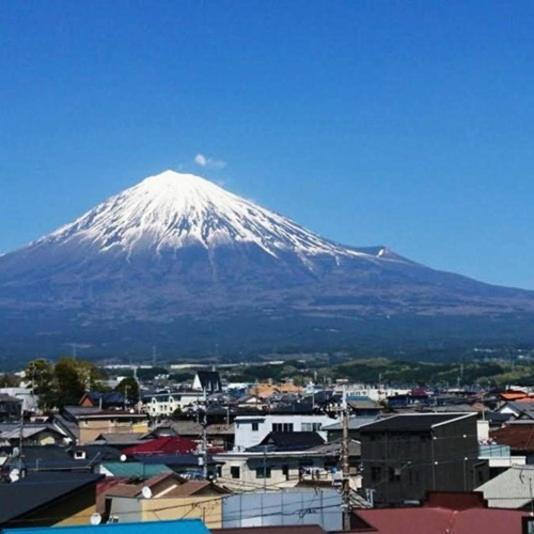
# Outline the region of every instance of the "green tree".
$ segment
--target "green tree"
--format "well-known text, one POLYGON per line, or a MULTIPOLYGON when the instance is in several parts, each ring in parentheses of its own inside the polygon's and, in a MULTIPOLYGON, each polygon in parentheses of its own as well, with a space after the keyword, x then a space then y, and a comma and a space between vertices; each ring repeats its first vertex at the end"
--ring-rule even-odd
POLYGON ((25 372, 25 378, 30 383, 34 393, 39 397, 39 406, 44 412, 51 409, 57 404, 57 383, 55 378, 54 367, 52 363, 45 359, 36 359, 28 363, 25 372))
POLYGON ((123 394, 130 405, 136 404, 139 400, 139 387, 137 381, 132 377, 126 377, 116 386, 115 390, 123 394))
POLYGON ((77 405, 86 389, 86 383, 89 387, 89 377, 86 375, 84 366, 80 366, 80 362, 72 358, 62 358, 55 364, 54 372, 57 384, 57 403, 58 407, 62 407, 66 405, 77 405))

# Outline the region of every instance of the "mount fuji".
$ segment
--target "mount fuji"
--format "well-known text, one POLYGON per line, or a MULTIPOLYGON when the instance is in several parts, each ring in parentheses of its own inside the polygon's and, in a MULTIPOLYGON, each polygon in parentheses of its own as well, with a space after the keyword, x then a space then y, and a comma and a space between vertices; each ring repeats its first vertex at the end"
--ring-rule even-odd
POLYGON ((291 349, 300 350, 384 345, 386 340, 401 339, 413 344, 468 339, 479 342, 527 339, 534 310, 534 292, 492 286, 458 275, 437 271, 409 260, 381 246, 362 248, 342 245, 316 235, 287 218, 233 194, 201 177, 166 170, 108 199, 69 224, 19 250, 0 256, 0 355, 30 352, 59 354, 69 342, 83 343, 94 354, 110 355, 141 354, 153 345, 170 355, 291 349))

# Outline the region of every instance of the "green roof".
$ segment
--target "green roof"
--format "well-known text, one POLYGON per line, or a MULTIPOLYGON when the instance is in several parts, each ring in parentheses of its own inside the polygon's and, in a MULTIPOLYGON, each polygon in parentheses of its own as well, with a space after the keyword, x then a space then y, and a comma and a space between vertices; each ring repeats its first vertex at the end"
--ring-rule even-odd
POLYGON ((113 474, 114 476, 121 477, 128 477, 149 478, 161 474, 170 473, 174 472, 169 467, 164 464, 154 463, 156 464, 144 464, 140 462, 102 462, 102 467, 113 474))

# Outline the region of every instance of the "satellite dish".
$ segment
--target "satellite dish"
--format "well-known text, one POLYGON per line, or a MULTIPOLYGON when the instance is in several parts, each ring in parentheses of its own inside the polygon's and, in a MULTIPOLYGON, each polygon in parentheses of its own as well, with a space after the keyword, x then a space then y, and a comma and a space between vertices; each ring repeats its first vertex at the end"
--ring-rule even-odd
POLYGON ((90 517, 90 521, 91 525, 98 525, 101 523, 102 519, 102 518, 101 514, 97 513, 93 513, 90 517))
POLYGON ((20 474, 20 469, 16 468, 15 468, 10 471, 9 476, 11 482, 17 482, 20 478, 21 472, 20 474))
POLYGON ((142 495, 145 499, 149 499, 152 497, 152 493, 151 489, 147 486, 144 486, 142 489, 142 495))
POLYGON ((120 456, 120 460, 121 462, 125 462, 127 460, 127 456, 125 454, 121 454, 120 456))

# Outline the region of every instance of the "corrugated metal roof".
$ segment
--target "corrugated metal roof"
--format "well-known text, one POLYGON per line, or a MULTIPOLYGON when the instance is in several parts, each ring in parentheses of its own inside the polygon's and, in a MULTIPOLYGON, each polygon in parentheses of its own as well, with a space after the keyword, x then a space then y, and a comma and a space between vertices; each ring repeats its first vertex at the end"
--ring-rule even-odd
POLYGON ((521 533, 522 518, 528 514, 518 511, 495 509, 474 508, 460 511, 442 508, 415 507, 411 508, 380 509, 358 510, 355 515, 363 519, 367 524, 372 526, 377 534, 413 534, 417 533, 434 534, 442 534, 446 532, 450 534, 468 534, 481 533, 488 534, 521 533))

